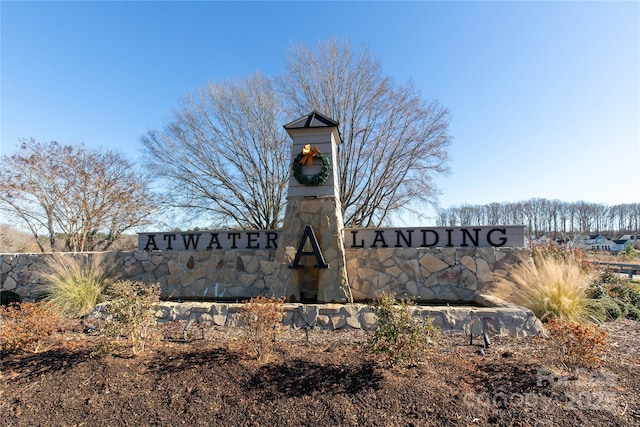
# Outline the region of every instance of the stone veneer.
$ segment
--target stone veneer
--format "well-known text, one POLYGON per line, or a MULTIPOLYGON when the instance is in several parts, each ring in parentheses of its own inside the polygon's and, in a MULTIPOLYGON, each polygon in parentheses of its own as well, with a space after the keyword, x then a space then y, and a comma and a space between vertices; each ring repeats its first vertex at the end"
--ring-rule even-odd
POLYGON ((483 295, 491 295, 496 276, 505 276, 509 266, 530 258, 530 251, 525 249, 488 247, 490 248, 438 248, 428 249, 418 248, 352 249, 346 249, 347 267, 352 294, 355 301, 369 300, 384 292, 417 299, 419 301, 469 302, 476 301, 483 295))
MULTIPOLYGON (((442 306, 416 306, 411 309, 413 316, 428 318, 445 333, 464 333, 478 336, 484 333, 491 335, 534 336, 544 330, 540 322, 531 311, 517 306, 497 302, 496 307, 442 306)), ((296 304, 286 303, 285 308, 285 316, 282 323, 286 327, 302 329, 311 329, 316 328, 328 330, 355 329, 373 330, 377 323, 377 318, 368 305, 360 304, 296 304)), ((202 323, 231 327, 243 325, 240 312, 243 304, 190 302, 184 303, 164 302, 159 305, 156 315, 159 322, 194 321, 202 323)), ((497 301, 484 301, 489 305, 497 301)))
MULTIPOLYGON (((259 295, 282 294, 275 286, 277 273, 282 271, 282 266, 276 263, 276 253, 272 250, 221 250, 217 251, 84 253, 80 254, 20 254, 0 256, 0 290, 10 290, 18 293, 25 300, 35 299, 41 283, 37 272, 42 269, 46 259, 53 256, 88 257, 102 256, 104 262, 123 274, 126 279, 160 284, 165 298, 189 300, 188 299, 244 300, 259 295)), ((440 248, 426 249, 404 248, 386 249, 346 249, 346 268, 351 292, 355 302, 373 300, 380 292, 395 292, 398 296, 415 298, 420 301, 465 302, 477 301, 482 295, 490 295, 495 276, 505 275, 508 266, 530 257, 529 250, 508 248, 440 248)))
POLYGON ((319 197, 317 198, 289 198, 287 206, 287 213, 276 256, 275 275, 270 282, 272 293, 278 297, 283 296, 290 301, 334 302, 348 302, 353 300, 349 286, 344 251, 337 249, 344 238, 342 224, 337 224, 335 218, 340 218, 340 203, 336 197, 319 197), (323 252, 325 262, 329 264, 329 268, 313 268, 317 260, 312 256, 303 256, 300 263, 307 267, 300 269, 289 268, 293 263, 303 231, 306 225, 312 225, 319 247, 326 248, 323 252))

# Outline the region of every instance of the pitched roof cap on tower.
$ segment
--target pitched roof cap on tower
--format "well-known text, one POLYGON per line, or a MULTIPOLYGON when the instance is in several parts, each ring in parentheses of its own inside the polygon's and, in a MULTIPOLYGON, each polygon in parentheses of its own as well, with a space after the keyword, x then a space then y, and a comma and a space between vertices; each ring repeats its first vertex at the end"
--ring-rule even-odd
POLYGON ((317 111, 313 110, 312 112, 307 115, 293 121, 283 126, 286 129, 312 128, 329 127, 338 127, 339 123, 331 119, 317 111))

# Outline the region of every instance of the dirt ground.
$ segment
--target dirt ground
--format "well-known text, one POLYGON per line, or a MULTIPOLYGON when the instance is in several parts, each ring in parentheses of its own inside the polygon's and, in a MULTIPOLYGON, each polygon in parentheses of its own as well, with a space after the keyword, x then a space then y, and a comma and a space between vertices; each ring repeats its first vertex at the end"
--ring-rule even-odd
POLYGON ((273 352, 261 361, 250 355, 244 346, 241 329, 191 326, 186 341, 182 342, 184 324, 158 325, 158 333, 165 337, 136 356, 126 349, 100 353, 100 337, 84 333, 80 325, 70 325, 45 352, 3 356, 0 365, 0 426, 417 426, 463 426, 474 425, 531 426, 640 426, 640 323, 624 320, 604 325, 609 334, 610 350, 601 368, 581 371, 576 380, 570 377, 549 345, 549 340, 542 338, 491 337, 491 348, 481 349, 482 338, 476 337, 472 345, 465 335, 441 336, 420 365, 407 368, 386 368, 364 350, 368 336, 360 330, 339 332, 288 330, 280 337, 273 352))

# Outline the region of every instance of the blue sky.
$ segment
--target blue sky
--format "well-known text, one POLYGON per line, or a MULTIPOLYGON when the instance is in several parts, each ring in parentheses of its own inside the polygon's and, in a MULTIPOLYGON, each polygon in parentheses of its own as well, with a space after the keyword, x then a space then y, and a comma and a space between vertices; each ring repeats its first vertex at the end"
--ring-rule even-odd
POLYGON ((411 78, 427 100, 437 99, 451 111, 450 175, 438 178, 441 206, 525 200, 536 197, 569 201, 583 200, 610 205, 640 202, 640 2, 131 2, 0 2, 1 23, 1 154, 12 154, 21 138, 113 148, 140 162, 139 139, 148 130, 160 128, 185 95, 211 82, 240 78, 258 71, 271 77, 282 72, 285 53, 292 42, 313 45, 332 36, 348 37, 355 48, 365 45, 380 58, 385 73, 402 83, 411 78))

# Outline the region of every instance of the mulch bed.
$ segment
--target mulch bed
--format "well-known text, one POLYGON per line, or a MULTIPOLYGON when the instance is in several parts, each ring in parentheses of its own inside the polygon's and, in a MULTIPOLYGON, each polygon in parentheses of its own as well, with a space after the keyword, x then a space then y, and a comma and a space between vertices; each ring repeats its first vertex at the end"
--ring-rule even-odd
POLYGON ((126 348, 104 351, 104 338, 84 333, 80 325, 69 325, 43 353, 5 354, 0 362, 0 425, 7 426, 322 426, 458 426, 479 425, 531 426, 640 426, 640 322, 621 320, 603 325, 609 334, 610 350, 600 368, 581 371, 577 379, 568 374, 545 338, 491 337, 492 347, 483 349, 479 338, 470 346, 468 335, 442 335, 417 367, 389 368, 366 352, 367 335, 361 331, 285 330, 271 352, 258 361, 245 346, 241 329, 192 326, 185 342, 182 332, 183 324, 157 325, 157 334, 163 337, 135 356, 126 348))

